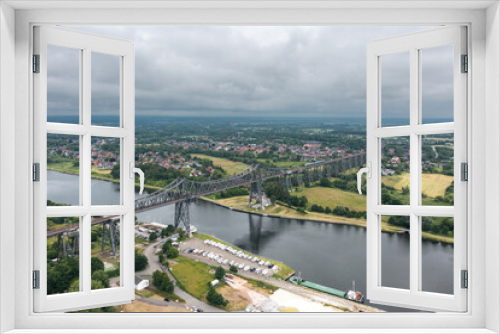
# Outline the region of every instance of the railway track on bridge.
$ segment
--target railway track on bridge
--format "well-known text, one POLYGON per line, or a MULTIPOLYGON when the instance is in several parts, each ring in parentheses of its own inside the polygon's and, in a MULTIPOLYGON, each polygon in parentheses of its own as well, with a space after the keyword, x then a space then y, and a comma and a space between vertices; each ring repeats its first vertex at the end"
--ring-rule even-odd
MULTIPOLYGON (((223 179, 201 182, 197 182, 182 178, 178 178, 162 189, 139 199, 135 200, 135 212, 141 212, 172 204, 175 204, 175 228, 183 222, 188 232, 190 228, 189 209, 189 203, 199 197, 241 186, 250 186, 250 200, 255 199, 262 204, 263 191, 262 182, 274 178, 278 178, 282 185, 292 192, 293 184, 300 188, 304 181, 313 182, 325 177, 335 176, 346 170, 360 167, 365 163, 366 153, 362 152, 352 155, 308 164, 304 166, 290 169, 282 168, 270 168, 264 167, 260 164, 254 164, 241 173, 223 179)), ((72 225, 56 229, 47 232, 47 238, 55 237, 67 232, 77 230, 80 225, 72 225)), ((116 224, 118 215, 92 219, 91 226, 109 223, 116 224)))

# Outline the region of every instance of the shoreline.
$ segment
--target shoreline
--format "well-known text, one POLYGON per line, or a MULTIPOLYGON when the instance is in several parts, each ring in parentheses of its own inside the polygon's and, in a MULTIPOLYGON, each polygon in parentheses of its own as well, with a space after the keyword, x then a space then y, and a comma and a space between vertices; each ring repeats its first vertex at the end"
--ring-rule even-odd
MULTIPOLYGON (((49 170, 57 172, 64 174, 79 176, 79 173, 74 172, 67 170, 55 168, 48 166, 47 165, 47 170, 49 170)), ((101 176, 97 174, 91 174, 91 178, 103 181, 106 181, 114 183, 120 183, 120 180, 113 179, 101 176)), ((145 190, 149 190, 156 191, 162 189, 161 187, 151 186, 147 185, 143 185, 145 190)), ((134 184, 136 188, 140 188, 140 184, 138 183, 134 183, 134 184)))
MULTIPOLYGON (((352 220, 348 220, 348 218, 344 221, 336 221, 328 219, 304 217, 287 216, 250 211, 234 208, 204 196, 200 196, 199 199, 213 204, 232 211, 256 215, 273 218, 284 219, 292 219, 324 223, 355 226, 366 228, 366 221, 352 220)), ((449 245, 453 245, 453 239, 449 240, 449 238, 442 236, 437 236, 428 233, 422 234, 422 238, 431 242, 440 242, 449 245)), ((392 226, 390 227, 382 225, 382 231, 388 233, 398 234, 409 233, 404 230, 396 226, 392 226)), ((91 178, 115 183, 119 183, 119 180, 116 180, 104 177, 92 173, 91 178)), ((47 170, 50 170, 69 175, 80 175, 69 171, 55 168, 47 166, 47 170)), ((161 189, 160 187, 150 186, 145 185, 143 189, 155 191, 161 189)), ((135 183, 135 188, 140 188, 139 184, 135 183)))
MULTIPOLYGON (((256 215, 264 217, 276 218, 281 219, 294 219, 298 220, 343 225, 357 226, 359 227, 366 228, 366 221, 352 220, 354 221, 337 221, 326 219, 319 218, 299 217, 282 215, 270 214, 244 210, 235 208, 229 206, 212 199, 203 196, 199 198, 199 199, 221 207, 232 211, 256 215)), ((446 239, 447 237, 442 236, 438 236, 427 234, 423 234, 422 237, 424 239, 431 242, 440 242, 449 245, 453 245, 453 240, 446 239)), ((399 234, 404 234, 408 232, 396 226, 392 226, 388 227, 383 225, 381 230, 386 233, 399 234)))

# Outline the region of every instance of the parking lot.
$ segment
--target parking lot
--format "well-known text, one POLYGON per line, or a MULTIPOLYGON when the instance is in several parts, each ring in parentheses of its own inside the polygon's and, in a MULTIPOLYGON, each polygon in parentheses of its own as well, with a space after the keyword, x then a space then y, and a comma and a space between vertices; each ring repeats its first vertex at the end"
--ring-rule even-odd
POLYGON ((193 238, 180 244, 180 250, 183 254, 194 258, 215 266, 222 266, 227 270, 233 265, 238 268, 238 272, 255 276, 261 279, 272 275, 279 272, 280 268, 269 262, 258 257, 246 254, 229 246, 209 240, 202 240, 197 238, 193 238))

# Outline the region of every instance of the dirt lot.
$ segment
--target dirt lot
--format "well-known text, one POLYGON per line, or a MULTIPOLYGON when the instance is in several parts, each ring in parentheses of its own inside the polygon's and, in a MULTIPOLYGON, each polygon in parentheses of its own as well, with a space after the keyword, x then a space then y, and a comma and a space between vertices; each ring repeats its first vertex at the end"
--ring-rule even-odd
POLYGON ((162 306, 152 305, 135 299, 132 303, 124 305, 117 307, 117 312, 188 312, 184 307, 162 306))

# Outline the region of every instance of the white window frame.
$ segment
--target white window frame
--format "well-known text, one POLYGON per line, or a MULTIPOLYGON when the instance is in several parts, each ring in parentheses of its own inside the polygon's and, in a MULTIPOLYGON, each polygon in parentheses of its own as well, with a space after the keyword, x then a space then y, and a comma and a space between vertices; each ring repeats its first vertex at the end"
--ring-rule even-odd
POLYGON ((462 55, 467 55, 466 30, 465 26, 450 26, 371 41, 367 49, 367 161, 371 169, 371 177, 367 179, 367 287, 366 296, 371 302, 427 310, 442 310, 462 312, 467 309, 466 301, 467 291, 461 287, 461 270, 467 270, 466 228, 467 224, 467 182, 461 180, 461 163, 467 163, 466 128, 467 104, 467 73, 461 73, 462 55), (454 237, 453 294, 444 294, 422 291, 421 220, 423 216, 432 217, 454 217, 454 237), (454 113, 453 122, 426 124, 422 124, 422 75, 421 50, 438 47, 453 44, 453 89, 454 113), (454 134, 454 206, 422 206, 421 185, 421 153, 422 147, 421 136, 429 134, 450 134, 454 134), (382 264, 381 219, 382 215, 405 216, 410 217, 409 274, 409 290, 382 286, 382 264), (410 205, 381 205, 381 151, 383 138, 408 137, 410 141, 410 205), (382 123, 383 114, 381 78, 384 74, 381 59, 385 56, 404 52, 408 52, 409 106, 409 125, 384 127, 382 123))
POLYGON ((2 331, 14 330, 18 333, 32 333, 44 328, 52 333, 58 331, 66 333, 88 328, 94 333, 125 330, 129 333, 144 333, 147 328, 156 328, 166 332, 217 332, 248 332, 258 327, 258 333, 272 332, 276 333, 305 332, 308 328, 311 332, 390 333, 431 333, 441 332, 491 333, 500 331, 499 311, 500 231, 497 223, 500 217, 500 177, 496 169, 500 161, 498 128, 500 100, 497 93, 500 89, 499 53, 500 49, 500 22, 497 2, 449 1, 420 2, 412 1, 385 2, 299 1, 292 3, 273 1, 263 3, 239 2, 223 3, 215 1, 200 3, 163 2, 134 2, 82 1, 72 3, 7 1, 1 4, 0 23, 4 29, 0 31, 2 82, 1 126, 0 159, 4 161, 15 160, 15 180, 11 182, 13 169, 0 162, 1 195, 0 200, 2 220, 0 237, 1 281, 0 325, 2 331), (470 155, 469 220, 474 229, 469 228, 470 239, 468 243, 470 279, 468 292, 468 309, 467 313, 405 314, 263 314, 256 315, 226 314, 222 315, 208 314, 33 314, 30 249, 33 213, 31 196, 32 114, 30 60, 32 40, 31 32, 33 24, 51 24, 76 25, 95 24, 132 25, 136 24, 189 25, 353 25, 414 25, 463 24, 469 26, 470 77, 468 139, 470 155), (15 150, 5 141, 9 132, 5 127, 15 128, 15 150), (6 189, 3 182, 16 188, 14 201, 10 200, 11 190, 6 189), (7 205, 15 205, 15 212, 5 210, 7 205), (14 219, 15 224, 5 224, 5 219, 14 219), (486 171, 493 172, 486 183, 486 171), (13 10, 9 5, 28 10, 13 10), (135 9, 115 8, 120 5, 135 9), (15 93, 15 101, 7 96, 15 93), (15 74, 11 69, 15 64, 15 74))
POLYGON ((33 185, 34 197, 34 269, 39 271, 39 289, 34 289, 34 312, 69 311, 129 303, 134 299, 134 231, 135 199, 133 171, 129 170, 135 166, 135 98, 134 91, 135 83, 134 72, 135 68, 133 44, 129 41, 52 26, 34 26, 34 54, 39 55, 39 73, 33 74, 34 92, 34 162, 39 164, 39 181, 33 185), (79 124, 73 124, 47 122, 47 45, 53 45, 78 50, 80 57, 79 96, 79 124), (47 295, 47 225, 45 220, 50 217, 79 217, 79 291, 70 293, 47 295), (71 206, 47 206, 47 134, 60 134, 78 136, 80 145, 79 205, 71 206), (91 291, 91 244, 90 240, 92 216, 117 216, 120 220, 120 286, 91 291), (94 126, 91 120, 91 70, 92 56, 94 52, 116 56, 119 61, 119 84, 120 90, 119 115, 120 123, 118 127, 94 126), (120 139, 120 205, 91 205, 91 140, 93 136, 116 138, 120 139))

